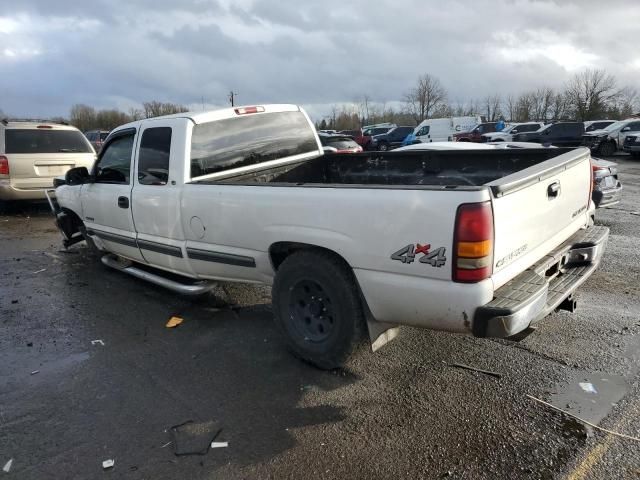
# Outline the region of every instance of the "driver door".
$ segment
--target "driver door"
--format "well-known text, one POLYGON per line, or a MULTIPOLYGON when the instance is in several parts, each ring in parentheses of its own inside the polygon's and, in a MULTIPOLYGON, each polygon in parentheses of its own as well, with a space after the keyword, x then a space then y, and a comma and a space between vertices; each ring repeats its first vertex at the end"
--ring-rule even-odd
POLYGON ((134 146, 136 138, 136 130, 132 128, 116 132, 103 147, 96 163, 93 168, 93 182, 83 185, 81 195, 84 222, 89 234, 97 238, 96 244, 111 252, 136 261, 144 261, 136 241, 136 232, 133 221, 131 206, 132 181, 131 177, 134 146))

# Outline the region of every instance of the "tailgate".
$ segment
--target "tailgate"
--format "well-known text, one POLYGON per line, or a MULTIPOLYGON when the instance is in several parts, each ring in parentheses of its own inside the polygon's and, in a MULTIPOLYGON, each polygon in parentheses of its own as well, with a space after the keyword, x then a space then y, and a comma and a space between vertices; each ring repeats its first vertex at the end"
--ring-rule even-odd
POLYGON ((493 204, 495 237, 494 244, 493 276, 494 288, 498 288, 546 255, 582 227, 588 223, 592 174, 589 150, 583 148, 571 151, 490 183, 494 196, 493 204))
POLYGON ((79 166, 85 166, 90 169, 94 159, 94 153, 78 153, 46 154, 8 154, 9 170, 12 183, 19 184, 19 188, 37 188, 51 186, 53 177, 64 175, 71 168, 79 166))

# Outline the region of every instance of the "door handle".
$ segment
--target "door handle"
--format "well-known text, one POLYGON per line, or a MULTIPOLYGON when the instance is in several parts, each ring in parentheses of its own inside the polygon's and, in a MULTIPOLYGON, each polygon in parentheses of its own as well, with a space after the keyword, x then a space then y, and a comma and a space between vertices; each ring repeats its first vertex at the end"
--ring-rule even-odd
POLYGON ((559 181, 555 181, 548 186, 547 191, 547 195, 549 199, 557 198, 561 192, 560 183, 559 181))
POLYGON ((119 196, 121 197, 118 197, 118 202, 117 202, 119 207, 124 209, 128 209, 129 207, 129 201, 128 197, 123 196, 119 196))

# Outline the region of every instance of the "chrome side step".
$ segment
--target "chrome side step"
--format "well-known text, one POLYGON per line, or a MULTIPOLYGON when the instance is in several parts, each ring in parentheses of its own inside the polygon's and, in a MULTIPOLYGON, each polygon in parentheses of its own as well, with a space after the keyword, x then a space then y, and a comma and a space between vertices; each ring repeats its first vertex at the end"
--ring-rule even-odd
POLYGON ((126 273, 138 278, 168 289, 177 293, 188 296, 195 296, 202 295, 208 292, 213 288, 213 284, 209 282, 203 281, 192 284, 184 284, 167 278, 161 275, 146 271, 139 268, 135 267, 133 262, 113 254, 107 254, 101 257, 102 264, 126 273))

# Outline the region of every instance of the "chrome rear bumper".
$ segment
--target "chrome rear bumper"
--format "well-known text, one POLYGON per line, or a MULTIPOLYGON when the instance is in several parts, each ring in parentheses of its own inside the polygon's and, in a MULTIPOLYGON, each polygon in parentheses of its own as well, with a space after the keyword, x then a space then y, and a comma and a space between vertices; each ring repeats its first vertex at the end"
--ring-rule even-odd
POLYGON ((575 234, 565 242, 534 265, 497 290, 492 301, 476 310, 473 325, 473 334, 480 337, 509 337, 523 331, 559 307, 580 285, 586 281, 599 265, 608 239, 609 229, 601 226, 592 226, 575 234))

